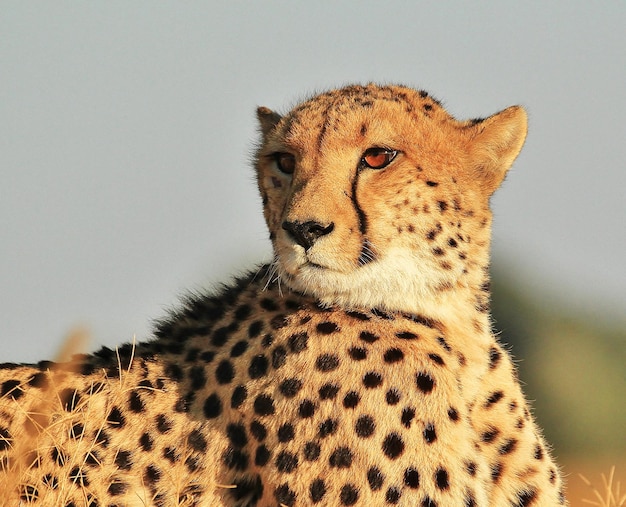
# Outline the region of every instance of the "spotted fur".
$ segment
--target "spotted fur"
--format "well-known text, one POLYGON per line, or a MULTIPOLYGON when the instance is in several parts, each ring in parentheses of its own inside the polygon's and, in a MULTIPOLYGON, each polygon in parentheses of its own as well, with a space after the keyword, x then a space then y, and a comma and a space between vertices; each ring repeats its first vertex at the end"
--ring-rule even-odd
POLYGON ((195 505, 200 506, 553 506, 565 504, 559 472, 525 402, 512 361, 490 330, 488 269, 491 214, 488 202, 521 148, 526 134, 526 115, 518 106, 482 120, 456 121, 429 94, 402 87, 366 85, 333 90, 308 100, 283 116, 263 107, 258 110, 262 136, 256 160, 259 187, 276 260, 214 295, 195 295, 156 328, 154 340, 76 357, 68 363, 4 364, 0 370, 0 497, 4 505, 97 506, 195 505), (382 168, 371 168, 364 157, 372 148, 385 155, 382 168))

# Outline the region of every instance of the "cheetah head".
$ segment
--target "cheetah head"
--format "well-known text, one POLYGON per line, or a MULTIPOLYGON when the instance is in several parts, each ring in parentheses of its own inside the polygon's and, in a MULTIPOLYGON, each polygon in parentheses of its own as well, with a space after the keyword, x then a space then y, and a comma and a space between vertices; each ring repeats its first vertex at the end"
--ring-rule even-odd
POLYGON ((489 253, 491 215, 489 200, 520 151, 526 135, 527 116, 521 107, 512 107, 483 120, 457 121, 425 92, 397 86, 369 85, 333 90, 310 99, 283 116, 263 107, 258 109, 262 138, 256 160, 259 188, 274 250, 276 274, 291 289, 311 295, 325 304, 351 308, 378 308, 390 311, 417 311, 443 291, 483 284, 489 253))

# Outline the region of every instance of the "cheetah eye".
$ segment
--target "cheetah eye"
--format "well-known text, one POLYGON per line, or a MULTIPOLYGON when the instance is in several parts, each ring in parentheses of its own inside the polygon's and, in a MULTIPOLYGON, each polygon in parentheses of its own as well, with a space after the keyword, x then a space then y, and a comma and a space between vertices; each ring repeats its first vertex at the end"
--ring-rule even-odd
POLYGON ((296 164, 295 158, 293 154, 282 152, 278 152, 273 155, 277 168, 282 172, 286 174, 293 174, 296 164))
POLYGON ((363 167, 367 167, 373 169, 382 169, 391 163, 397 155, 398 151, 385 148, 374 147, 366 150, 361 159, 360 164, 363 167))

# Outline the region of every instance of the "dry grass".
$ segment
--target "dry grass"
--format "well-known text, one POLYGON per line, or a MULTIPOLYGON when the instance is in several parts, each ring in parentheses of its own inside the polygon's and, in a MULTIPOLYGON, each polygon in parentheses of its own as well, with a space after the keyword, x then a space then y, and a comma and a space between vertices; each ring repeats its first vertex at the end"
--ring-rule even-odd
POLYGON ((582 501, 586 504, 601 507, 624 507, 626 504, 626 493, 621 493, 621 485, 620 481, 615 481, 615 466, 612 466, 608 477, 604 474, 601 474, 603 484, 600 490, 590 481, 583 475, 579 474, 580 479, 592 490, 595 499, 591 500, 584 498, 582 501))

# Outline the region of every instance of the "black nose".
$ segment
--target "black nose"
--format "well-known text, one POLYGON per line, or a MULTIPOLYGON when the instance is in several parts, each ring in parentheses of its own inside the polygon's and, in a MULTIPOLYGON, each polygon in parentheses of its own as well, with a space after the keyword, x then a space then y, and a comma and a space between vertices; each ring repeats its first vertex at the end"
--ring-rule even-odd
POLYGON ((287 231, 294 240, 306 250, 312 247, 317 239, 332 232, 334 228, 334 223, 331 222, 329 225, 325 226, 315 221, 299 222, 294 222, 284 221, 282 224, 282 228, 287 231))

